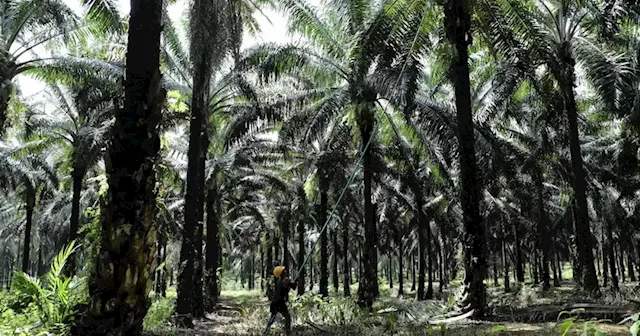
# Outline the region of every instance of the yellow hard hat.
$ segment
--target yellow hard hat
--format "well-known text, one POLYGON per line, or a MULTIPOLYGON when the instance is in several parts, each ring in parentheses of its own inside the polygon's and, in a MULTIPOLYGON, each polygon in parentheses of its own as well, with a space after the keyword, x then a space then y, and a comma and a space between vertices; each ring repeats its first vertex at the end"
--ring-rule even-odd
POLYGON ((279 277, 281 275, 285 268, 284 266, 278 266, 274 268, 273 272, 274 276, 279 277))

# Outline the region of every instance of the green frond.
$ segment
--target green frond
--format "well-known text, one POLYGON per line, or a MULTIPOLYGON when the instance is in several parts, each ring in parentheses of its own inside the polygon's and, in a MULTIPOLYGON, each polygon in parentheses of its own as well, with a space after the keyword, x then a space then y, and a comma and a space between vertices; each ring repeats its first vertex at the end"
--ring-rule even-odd
POLYGON ((124 33, 125 29, 122 18, 120 16, 116 3, 112 0, 81 0, 81 4, 85 8, 86 14, 86 18, 89 22, 94 24, 102 31, 119 34, 124 33))
POLYGON ((315 8, 306 1, 298 0, 277 0, 273 2, 274 9, 278 10, 288 15, 289 19, 289 28, 290 32, 298 33, 312 41, 321 49, 334 57, 339 58, 344 56, 343 46, 340 46, 328 29, 328 26, 319 13, 319 10, 315 8))
POLYGON ((25 73, 49 83, 59 83, 67 85, 91 85, 96 87, 118 89, 121 81, 124 75, 124 64, 74 57, 59 57, 45 63, 35 65, 25 73))
POLYGON ((604 49, 603 46, 599 46, 585 39, 577 39, 578 43, 575 44, 575 52, 577 57, 583 62, 587 75, 592 82, 594 87, 598 92, 605 105, 610 111, 615 112, 622 116, 626 115, 627 111, 617 111, 620 105, 621 96, 624 92, 622 86, 626 84, 622 80, 634 71, 629 60, 625 55, 604 49))

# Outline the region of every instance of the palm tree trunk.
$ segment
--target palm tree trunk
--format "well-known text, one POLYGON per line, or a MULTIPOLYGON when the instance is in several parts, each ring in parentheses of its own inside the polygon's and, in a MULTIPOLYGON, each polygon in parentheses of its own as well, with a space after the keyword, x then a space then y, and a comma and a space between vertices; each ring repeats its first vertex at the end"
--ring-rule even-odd
POLYGON ((7 111, 9 102, 13 89, 13 85, 11 82, 11 78, 7 78, 7 76, 2 76, 5 77, 4 81, 0 85, 0 135, 4 135, 7 127, 8 126, 6 122, 7 116, 7 111))
POLYGON ((313 274, 314 276, 314 270, 313 263, 315 256, 315 251, 311 251, 310 250, 311 254, 309 257, 309 263, 308 261, 309 267, 310 280, 309 283, 309 291, 313 291, 314 283, 313 274))
POLYGON ((624 283, 626 279, 625 275, 624 254, 624 249, 623 245, 620 244, 623 242, 618 242, 617 246, 618 244, 617 254, 619 262, 620 277, 620 281, 624 283))
POLYGON ((348 256, 348 249, 349 245, 348 242, 349 240, 348 235, 349 227, 348 216, 343 216, 342 227, 342 237, 343 243, 342 250, 344 270, 343 291, 345 297, 349 297, 351 293, 350 292, 350 283, 351 285, 350 277, 351 271, 350 262, 348 256))
POLYGON ((201 138, 201 151, 198 166, 198 183, 199 187, 197 190, 198 194, 197 219, 196 233, 194 243, 196 254, 196 258, 194 262, 194 282, 193 313, 194 317, 201 318, 205 316, 205 307, 204 284, 203 280, 204 274, 204 256, 203 249, 204 233, 205 177, 205 170, 207 155, 209 144, 209 139, 206 130, 206 118, 203 117, 203 130, 201 138))
MULTIPOLYGON (((589 222, 586 194, 586 183, 581 152, 578 126, 577 121, 577 106, 575 100, 575 95, 573 89, 575 82, 574 63, 572 59, 571 62, 565 65, 564 70, 562 75, 561 88, 563 94, 569 127, 569 142, 573 175, 573 184, 576 208, 576 220, 575 224, 576 230, 576 242, 580 264, 582 271, 582 284, 584 289, 589 292, 595 292, 599 291, 599 286, 594 264, 591 233, 589 222)), ((570 55, 567 59, 571 59, 570 55)))
POLYGON ((417 203, 416 204, 417 213, 414 215, 417 219, 418 237, 418 272, 417 295, 417 300, 422 300, 426 299, 424 284, 425 286, 426 260, 425 251, 427 244, 425 234, 425 228, 424 228, 426 220, 422 210, 422 202, 420 197, 416 196, 417 203))
POLYGON ((264 252, 264 248, 263 244, 260 244, 260 290, 262 291, 265 289, 264 284, 265 286, 266 277, 264 260, 265 256, 264 252))
POLYGON ((554 274, 554 287, 558 287, 560 286, 561 276, 561 269, 560 269, 558 260, 559 258, 555 237, 553 237, 552 239, 551 237, 552 245, 551 254, 552 254, 551 258, 551 262, 553 266, 554 274))
POLYGON ((627 260, 629 276, 631 281, 635 283, 636 279, 633 262, 634 264, 634 262, 632 258, 632 248, 628 251, 627 252, 627 260))
POLYGON ((607 232, 607 238, 608 244, 607 244, 609 264, 611 277, 611 289, 615 291, 619 290, 618 283, 618 279, 616 270, 615 261, 614 245, 612 231, 612 225, 608 220, 606 224, 607 232))
MULTIPOLYGON (((321 256, 320 265, 320 285, 319 290, 322 297, 328 297, 328 262, 329 264, 328 255, 328 241, 327 232, 326 228, 321 232, 320 239, 320 252, 321 256)), ((321 184, 320 189, 320 204, 318 210, 318 221, 319 229, 322 229, 326 221, 327 215, 328 199, 327 188, 327 184, 321 184)))
MULTIPOLYGON (((274 267, 274 263, 271 237, 270 233, 267 231, 265 234, 265 239, 264 243, 266 247, 266 255, 267 253, 266 260, 266 269, 265 274, 267 278, 271 278, 271 274, 274 267)), ((267 280, 267 288, 271 288, 271 282, 267 280)))
POLYGON ((403 249, 402 238, 400 234, 400 230, 396 228, 395 232, 396 248, 397 246, 398 270, 399 270, 398 275, 398 296, 401 297, 404 295, 404 281, 403 266, 404 268, 403 261, 403 249))
MULTIPOLYGON (((75 167, 72 176, 73 182, 72 205, 70 222, 69 233, 69 242, 76 240, 78 235, 80 214, 80 201, 85 169, 77 167, 75 167)), ((69 258, 67 265, 67 269, 65 273, 69 276, 75 274, 76 264, 76 260, 75 255, 69 258)))
POLYGON ((411 263, 412 281, 412 285, 410 291, 415 291, 416 289, 416 273, 415 253, 412 252, 411 255, 411 263))
POLYGON ((389 286, 392 290, 393 286, 393 269, 392 258, 392 254, 389 252, 387 255, 388 263, 388 267, 387 276, 389 284, 389 286))
POLYGON ((439 280, 439 284, 438 293, 442 293, 445 286, 445 265, 443 255, 442 247, 439 239, 436 240, 437 251, 438 263, 439 274, 438 278, 439 280))
POLYGON ((494 287, 498 287, 499 285, 498 263, 498 255, 495 253, 494 252, 492 258, 493 260, 492 265, 493 273, 493 277, 494 287))
POLYGON ((178 286, 177 290, 178 294, 176 305, 176 312, 180 318, 180 324, 185 327, 189 328, 193 328, 192 314, 194 311, 194 296, 196 264, 197 253, 196 246, 196 241, 198 238, 198 210, 200 203, 199 197, 200 193, 199 189, 203 187, 200 183, 199 174, 200 157, 202 153, 201 148, 201 134, 203 119, 204 99, 197 99, 198 95, 194 89, 192 108, 192 116, 190 124, 190 134, 188 156, 187 181, 187 189, 185 197, 185 211, 184 228, 182 234, 182 245, 180 253, 180 264, 183 266, 178 277, 178 286))
POLYGON ((339 286, 338 261, 339 249, 337 235, 337 231, 338 230, 334 229, 331 231, 332 235, 333 254, 332 265, 332 277, 334 290, 337 296, 339 290, 339 286))
POLYGON ((281 222, 282 242, 283 240, 282 249, 283 261, 282 265, 287 269, 290 270, 289 249, 288 251, 289 243, 290 231, 289 224, 290 226, 289 216, 286 216, 281 222))
MULTIPOLYGON (((305 251, 305 230, 304 219, 298 219, 298 225, 297 229, 298 233, 298 248, 299 246, 298 255, 298 264, 302 266, 304 262, 306 256, 305 251)), ((298 281, 298 295, 303 295, 305 292, 305 268, 303 267, 298 271, 300 272, 297 277, 298 281)))
POLYGON ((22 272, 29 273, 30 255, 31 234, 32 228, 32 224, 33 214, 35 206, 36 196, 34 188, 31 186, 30 182, 26 182, 26 221, 24 237, 23 253, 22 268, 22 272))
POLYGON ((432 234, 429 221, 428 220, 425 226, 427 241, 427 247, 428 269, 428 284, 427 291, 425 295, 425 299, 433 299, 433 272, 434 274, 433 265, 433 261, 432 234))
POLYGON ((206 226, 207 236, 205 266, 206 271, 204 284, 205 290, 205 307, 207 311, 212 311, 217 303, 218 299, 218 277, 217 270, 219 266, 218 260, 219 260, 218 252, 220 243, 219 244, 218 220, 219 213, 217 208, 218 204, 216 200, 217 195, 216 193, 217 189, 214 185, 209 188, 207 193, 206 210, 206 226))
POLYGON ((543 291, 550 289, 549 258, 550 242, 549 244, 550 236, 548 229, 548 223, 547 214, 544 205, 545 200, 544 195, 543 177, 542 172, 536 170, 533 175, 535 181, 537 194, 537 198, 538 232, 538 245, 542 253, 542 261, 541 266, 542 270, 541 275, 543 285, 542 286, 543 291))
POLYGON ((515 245, 515 263, 516 281, 519 283, 524 283, 525 279, 524 267, 523 264, 524 264, 523 260, 521 243, 520 238, 520 234, 519 221, 514 221, 513 229, 515 245))
POLYGON ((361 118, 360 131, 362 139, 363 160, 364 206, 364 215, 365 219, 364 223, 365 239, 364 249, 363 272, 357 293, 358 299, 358 303, 362 306, 366 306, 371 309, 374 299, 379 296, 379 290, 377 272, 376 221, 374 221, 375 211, 371 200, 372 194, 372 162, 371 151, 367 150, 367 145, 373 134, 374 123, 372 103, 366 103, 358 107, 361 111, 361 118))
POLYGON ((79 320, 73 333, 80 335, 139 335, 142 331, 143 320, 151 303, 149 297, 157 262, 155 213, 156 209, 156 181, 154 168, 160 145, 158 128, 166 94, 159 69, 160 49, 160 35, 162 28, 162 0, 132 1, 127 50, 124 109, 115 111, 115 123, 112 128, 111 142, 105 162, 109 186, 102 215, 102 240, 101 249, 97 262, 97 271, 89 286, 91 297, 87 318, 79 320))
POLYGON ((274 251, 274 260, 277 265, 282 265, 282 261, 280 258, 280 250, 279 237, 278 232, 274 232, 273 241, 273 245, 272 247, 274 251))
MULTIPOLYGON (((166 265, 160 270, 159 293, 162 297, 166 297, 167 281, 167 269, 166 265)), ((161 239, 159 249, 161 249, 161 256, 160 263, 165 263, 167 256, 167 242, 165 237, 161 233, 160 235, 159 235, 161 239)))
POLYGON ((486 275, 486 263, 484 250, 485 244, 485 237, 483 220, 480 213, 480 182, 476 174, 477 170, 470 88, 468 46, 472 43, 470 30, 471 12, 471 5, 468 0, 447 0, 444 4, 444 11, 447 37, 455 47, 456 53, 455 57, 451 64, 451 75, 454 80, 457 118, 458 138, 460 149, 460 173, 462 185, 461 206, 463 210, 464 236, 464 262, 465 272, 464 283, 465 297, 463 307, 469 310, 473 310, 473 316, 478 317, 484 316, 486 305, 486 289, 483 282, 486 275))

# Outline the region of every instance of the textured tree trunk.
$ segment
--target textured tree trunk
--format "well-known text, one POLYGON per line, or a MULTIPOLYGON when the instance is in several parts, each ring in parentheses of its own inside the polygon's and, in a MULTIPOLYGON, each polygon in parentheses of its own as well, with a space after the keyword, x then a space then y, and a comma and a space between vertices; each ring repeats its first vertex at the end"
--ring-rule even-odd
MULTIPOLYGON (((76 240, 78 235, 80 214, 80 201, 83 181, 86 169, 78 167, 75 167, 72 173, 73 184, 72 201, 72 205, 69 232, 69 242, 76 240)), ((65 273, 70 276, 74 274, 76 269, 76 260, 75 256, 71 256, 67 262, 66 272, 65 273)))
POLYGON ((388 275, 389 287, 392 288, 393 288, 393 268, 392 259, 392 255, 389 251, 388 256, 388 275))
POLYGON ((260 244, 260 288, 262 292, 265 289, 264 284, 265 286, 266 277, 264 259, 265 257, 264 252, 264 248, 262 244, 260 244))
POLYGON ((553 286, 555 287, 559 287, 560 284, 558 278, 558 270, 557 265, 555 261, 555 253, 552 252, 553 256, 552 258, 551 267, 553 274, 553 278, 554 282, 553 286))
POLYGON ((218 253, 220 244, 219 241, 218 223, 219 215, 216 189, 215 185, 210 187, 207 193, 206 208, 206 221, 207 241, 206 248, 205 269, 206 269, 204 282, 205 292, 205 307, 207 311, 213 311, 217 303, 219 294, 218 289, 218 275, 217 270, 219 266, 219 257, 218 253))
POLYGON ((350 283, 351 285, 350 276, 351 271, 350 266, 350 262, 348 256, 348 249, 349 245, 348 243, 349 239, 348 235, 349 231, 348 220, 348 216, 343 216, 342 227, 342 236, 343 244, 342 248, 343 252, 342 254, 343 256, 344 274, 343 287, 344 296, 347 297, 351 296, 350 289, 350 283))
POLYGON ((550 290, 549 260, 550 248, 550 242, 551 236, 548 231, 548 219, 544 204, 545 201, 544 196, 543 175, 541 171, 536 170, 533 175, 536 186, 537 197, 536 202, 537 200, 538 238, 538 245, 542 253, 542 259, 541 266, 542 270, 541 275, 543 285, 542 286, 542 291, 550 290))
POLYGON ((636 264, 638 276, 640 277, 640 245, 636 245, 635 253, 637 254, 637 259, 636 259, 638 262, 636 264))
POLYGON ((514 225, 513 229, 515 240, 514 238, 515 244, 515 257, 516 255, 515 265, 516 281, 519 283, 524 283, 525 279, 522 251, 520 237, 519 222, 514 221, 514 225))
POLYGON ((418 272, 417 295, 417 300, 422 300, 426 299, 424 284, 425 286, 426 266, 427 268, 426 261, 425 251, 427 243, 425 233, 425 223, 426 219, 422 211, 422 204, 420 196, 416 196, 417 203, 416 204, 417 213, 413 217, 417 218, 418 238, 418 272))
POLYGON ((166 94, 161 84, 162 80, 159 69, 160 35, 162 28, 162 11, 163 5, 161 0, 132 0, 127 50, 124 109, 115 111, 115 123, 112 128, 111 141, 105 161, 109 187, 102 212, 101 249, 97 262, 97 271, 89 286, 91 298, 87 317, 81 319, 73 330, 74 335, 141 335, 143 320, 150 305, 149 295, 157 263, 155 214, 156 208, 156 183, 154 167, 160 146, 158 127, 166 94))
POLYGON ((633 264, 634 262, 632 258, 632 253, 631 248, 627 253, 628 272, 629 274, 630 279, 632 282, 636 281, 636 278, 634 270, 634 266, 633 264))
POLYGON ((569 142, 571 157, 573 176, 573 184, 576 208, 576 241, 579 258, 582 270, 582 284, 584 289, 588 292, 599 292, 599 286, 594 264, 591 233, 589 222, 586 193, 586 183, 581 152, 578 126, 577 121, 578 117, 577 110, 573 88, 575 84, 574 62, 568 50, 566 59, 572 60, 567 64, 565 64, 562 75, 561 88, 563 94, 569 127, 569 142))
POLYGON ((7 110, 13 89, 13 85, 11 82, 13 75, 9 76, 5 74, 4 79, 2 83, 0 83, 0 135, 4 135, 6 130, 8 126, 6 122, 7 116, 7 110))
POLYGON ((362 306, 366 306, 371 309, 374 299, 379 296, 379 290, 377 274, 377 258, 376 223, 374 219, 375 213, 371 199, 372 197, 372 178, 373 176, 371 151, 367 150, 367 145, 373 134, 374 125, 373 108, 373 103, 366 103, 358 107, 362 119, 360 127, 360 132, 362 139, 363 160, 364 204, 364 215, 365 219, 364 223, 365 239, 364 249, 363 272, 359 285, 357 295, 357 301, 362 306))
POLYGON ((556 253, 556 260, 558 271, 558 285, 559 287, 563 279, 562 280, 563 267, 563 263, 561 262, 560 255, 556 249, 555 255, 556 253))
POLYGON ((412 292, 416 290, 416 270, 415 253, 412 252, 411 255, 411 263, 412 281, 412 285, 410 291, 412 291, 412 292))
POLYGON ((273 245, 272 247, 274 251, 274 260, 277 265, 273 266, 282 265, 282 260, 280 257, 280 246, 279 241, 280 243, 278 232, 274 232, 273 241, 273 245))
POLYGON ((425 228, 426 229, 427 245, 428 270, 428 282, 427 291, 425 295, 425 299, 433 299, 433 276, 434 272, 433 267, 433 259, 432 234, 429 221, 427 221, 425 228))
POLYGON ((504 220, 499 221, 500 236, 501 256, 503 268, 504 284, 504 288, 506 293, 510 293, 510 283, 509 264, 510 262, 508 254, 505 240, 506 235, 504 225, 504 220))
MULTIPOLYGON (((202 242, 200 234, 201 225, 199 221, 203 206, 203 194, 202 157, 204 152, 203 136, 206 131, 206 126, 205 110, 207 106, 209 83, 211 76, 211 70, 212 55, 208 52, 210 43, 204 40, 204 34, 193 34, 191 45, 202 44, 202 49, 192 55, 193 70, 193 84, 188 155, 187 182, 185 200, 185 216, 180 259, 181 268, 178 281, 178 295, 176 309, 181 324, 189 328, 193 328, 192 315, 200 316, 201 306, 200 297, 195 297, 201 285, 201 273, 198 269, 202 266, 198 259, 202 253, 197 250, 202 242)), ((195 0, 192 10, 205 12, 210 4, 201 0, 195 0)), ((203 22, 199 20, 191 24, 202 29, 203 22)))
POLYGON ((290 268, 291 264, 289 259, 290 259, 288 247, 289 247, 290 229, 290 224, 288 215, 286 219, 285 217, 281 222, 282 242, 283 242, 282 246, 282 250, 283 260, 282 266, 286 266, 284 267, 291 272, 290 268))
MULTIPOLYGON (((327 228, 320 233, 320 252, 321 256, 320 263, 320 278, 319 291, 321 296, 326 297, 328 296, 328 282, 329 278, 328 271, 328 239, 327 228)), ((327 184, 320 185, 320 203, 318 211, 318 221, 319 229, 322 229, 327 219, 327 211, 328 203, 327 184)))
MULTIPOLYGON (((298 219, 298 225, 297 229, 298 237, 298 263, 301 267, 305 260, 306 255, 305 250, 305 224, 304 226, 305 220, 303 219, 298 219)), ((300 268, 300 274, 298 274, 298 286, 297 290, 299 295, 303 295, 305 292, 305 267, 300 268)), ((300 201, 302 202, 306 202, 306 199, 300 201)), ((304 195, 300 196, 298 197, 304 197, 304 195)))
POLYGON ((462 188, 461 205, 463 212, 464 234, 464 265, 465 269, 464 286, 465 295, 462 307, 466 310, 473 310, 473 317, 480 317, 485 315, 486 301, 486 289, 483 282, 486 275, 486 262, 484 253, 485 237, 483 220, 480 213, 480 193, 481 185, 476 173, 478 169, 476 162, 474 132, 470 88, 468 47, 472 42, 470 29, 471 23, 471 5, 468 0, 447 0, 444 4, 445 23, 447 37, 455 47, 456 54, 451 64, 451 76, 454 82, 458 131, 458 141, 460 148, 460 172, 462 188))
POLYGON ((531 259, 530 268, 534 278, 534 284, 539 284, 539 276, 538 269, 539 271, 538 262, 538 251, 534 246, 533 251, 533 256, 531 259))
POLYGON ((438 258, 439 278, 439 290, 438 288, 439 293, 442 293, 445 286, 445 281, 446 283, 445 276, 445 268, 442 250, 442 247, 439 240, 437 240, 437 244, 438 250, 437 248, 438 258))
POLYGON ((339 249, 337 235, 337 230, 333 228, 332 233, 333 256, 332 263, 332 276, 334 291, 337 296, 339 289, 339 282, 338 265, 339 259, 338 257, 339 253, 339 249))
POLYGON ((494 287, 498 287, 499 285, 498 263, 498 255, 495 253, 493 253, 493 257, 492 258, 493 260, 492 265, 493 271, 493 275, 494 287))
POLYGON ((314 273, 313 263, 315 256, 315 252, 311 251, 310 250, 311 255, 309 257, 309 262, 308 260, 309 268, 310 279, 309 284, 309 291, 312 291, 314 286, 314 281, 313 277, 314 273))
POLYGON ((267 257, 266 261, 267 265, 267 271, 268 277, 275 265, 274 261, 272 245, 272 240, 271 236, 269 232, 265 232, 265 241, 267 252, 267 257))
POLYGON ((626 279, 625 277, 625 273, 624 256, 624 249, 622 245, 619 244, 623 243, 619 241, 617 245, 618 245, 617 254, 620 273, 620 281, 624 283, 626 279))
POLYGON ((616 269, 615 262, 614 244, 612 232, 612 225, 608 220, 606 224, 607 232, 607 237, 608 245, 607 243, 608 254, 608 258, 610 270, 611 278, 611 289, 615 291, 619 289, 618 285, 618 281, 616 269))
POLYGON ((254 266, 254 262, 255 260, 253 250, 250 251, 248 270, 248 280, 249 290, 253 290, 255 287, 255 279, 254 274, 255 276, 254 266))
POLYGON ((199 318, 204 317, 206 309, 204 287, 204 254, 203 250, 204 234, 205 190, 205 168, 209 144, 209 140, 206 129, 206 119, 204 109, 203 111, 203 120, 201 142, 201 152, 198 165, 198 182, 199 188, 197 189, 198 195, 198 203, 196 211, 197 215, 197 223, 194 244, 196 253, 195 254, 196 258, 194 262, 194 287, 193 316, 199 318))
POLYGON ((403 251, 402 236, 396 228, 395 233, 395 237, 397 250, 398 266, 398 296, 401 297, 404 295, 404 281, 403 266, 404 268, 403 261, 403 251))
POLYGON ((36 199, 35 189, 31 186, 30 182, 27 182, 26 185, 25 199, 26 203, 26 221, 24 237, 23 253, 22 266, 22 272, 29 273, 30 255, 31 234, 32 228, 32 222, 36 199))

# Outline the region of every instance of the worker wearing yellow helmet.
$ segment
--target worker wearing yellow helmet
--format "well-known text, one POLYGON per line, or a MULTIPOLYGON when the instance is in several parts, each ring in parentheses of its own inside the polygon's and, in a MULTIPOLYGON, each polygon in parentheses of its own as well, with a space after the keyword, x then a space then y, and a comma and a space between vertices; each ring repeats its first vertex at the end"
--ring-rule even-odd
POLYGON ((271 315, 267 324, 267 327, 264 334, 266 335, 271 325, 275 320, 275 318, 278 313, 282 314, 285 319, 285 334, 289 335, 291 331, 291 318, 286 304, 288 300, 288 294, 291 289, 296 289, 297 285, 288 276, 288 272, 284 266, 278 266, 274 268, 273 272, 275 283, 275 287, 270 306, 271 315))

